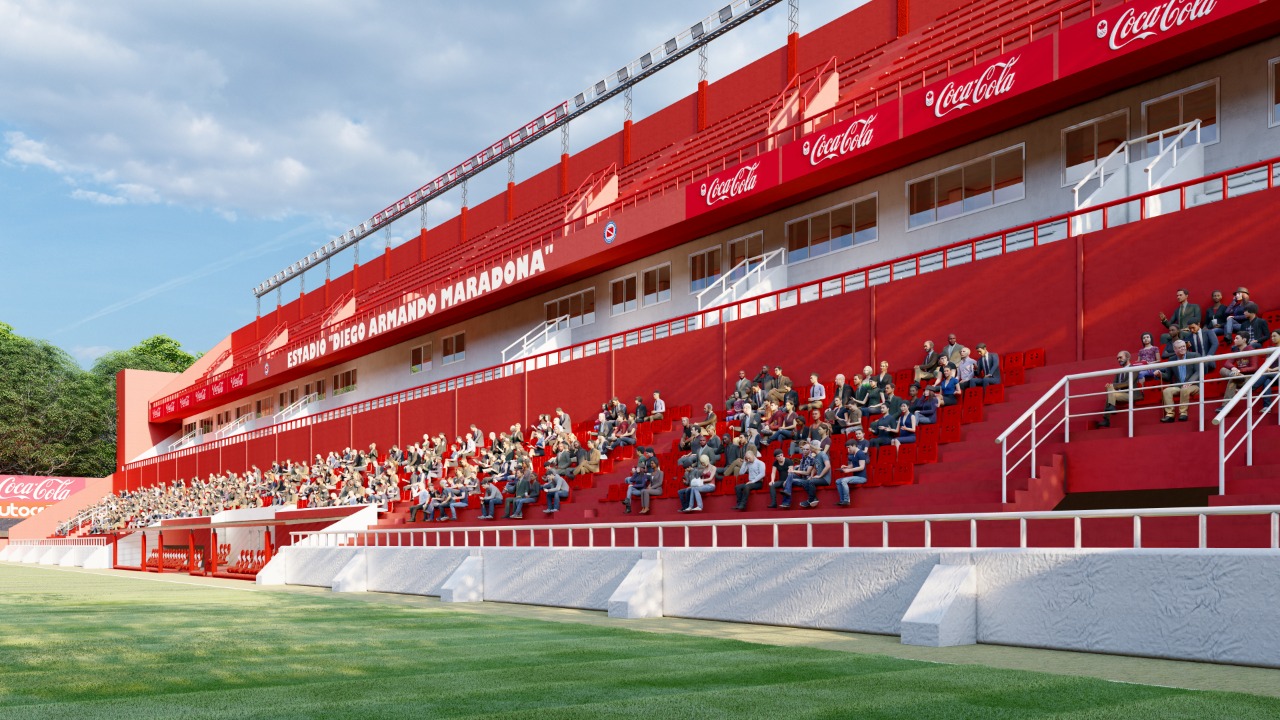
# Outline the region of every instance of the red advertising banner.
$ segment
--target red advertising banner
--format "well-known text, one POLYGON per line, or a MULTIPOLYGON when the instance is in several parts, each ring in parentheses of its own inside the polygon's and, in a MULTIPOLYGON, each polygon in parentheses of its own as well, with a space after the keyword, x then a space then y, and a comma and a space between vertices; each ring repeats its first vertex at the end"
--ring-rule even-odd
POLYGON ((1135 0, 1112 10, 1063 29, 1060 34, 1059 71, 1062 76, 1075 73, 1201 26, 1258 4, 1258 0, 1135 0))
POLYGON ((897 113, 897 103, 868 111, 819 131, 810 134, 782 148, 782 182, 788 182, 818 169, 861 154, 898 138, 897 113))
POLYGON ((0 476, 0 519, 18 518, 23 519, 36 515, 48 507, 85 488, 88 479, 32 476, 0 476))
POLYGON ((904 134, 918 133, 1052 82, 1054 78, 1054 36, 1048 36, 975 67, 935 82, 903 98, 903 120, 904 134))
POLYGON ((686 186, 686 218, 693 217, 719 207, 730 204, 778 185, 778 150, 770 150, 750 160, 728 168, 699 182, 686 186))

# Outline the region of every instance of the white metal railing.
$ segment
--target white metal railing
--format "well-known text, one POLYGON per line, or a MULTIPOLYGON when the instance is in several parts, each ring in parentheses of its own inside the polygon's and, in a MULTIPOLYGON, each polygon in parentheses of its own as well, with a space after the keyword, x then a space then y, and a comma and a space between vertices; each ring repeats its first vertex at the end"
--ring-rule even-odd
POLYGON ((531 347, 537 347, 546 342, 552 334, 567 328, 571 316, 566 314, 551 320, 545 321, 535 327, 502 350, 503 363, 522 357, 529 352, 531 347))
POLYGON ((1060 511, 1039 512, 873 516, 834 516, 795 518, 650 522, 626 524, 598 523, 487 527, 467 527, 300 532, 291 533, 294 545, 307 538, 309 547, 522 547, 539 545, 539 533, 545 533, 545 547, 586 548, 652 547, 663 548, 698 548, 792 547, 781 542, 781 528, 800 525, 806 529, 805 548, 860 548, 873 546, 851 544, 851 527, 880 525, 881 548, 916 548, 957 547, 933 543, 933 526, 945 523, 968 523, 969 549, 1015 547, 980 543, 979 526, 984 523, 1019 522, 1019 548, 1028 548, 1028 525, 1035 522, 1073 521, 1073 548, 1083 548, 1084 521, 1122 518, 1132 520, 1132 548, 1142 549, 1142 524, 1143 518, 1198 517, 1198 549, 1209 549, 1208 524, 1209 517, 1270 516, 1269 549, 1280 550, 1280 505, 1060 511), (814 544, 814 527, 840 526, 843 542, 836 546, 814 544), (915 523, 924 526, 920 542, 901 536, 890 539, 891 526, 915 523), (769 545, 749 545, 748 528, 772 528, 772 539, 769 545), (708 544, 694 544, 691 529, 710 528, 708 544), (657 544, 640 544, 640 532, 657 529, 657 544), (667 531, 677 531, 673 542, 668 542, 667 531), (558 541, 556 534, 563 533, 563 542, 558 541))
POLYGON ((1219 494, 1225 494, 1227 461, 1244 445, 1246 453, 1246 465, 1253 466, 1253 429, 1264 419, 1271 408, 1277 408, 1277 419, 1280 420, 1280 403, 1276 402, 1277 386, 1280 375, 1280 347, 1276 347, 1248 380, 1221 409, 1211 422, 1218 428, 1219 479, 1219 494), (1245 424, 1240 438, 1228 448, 1228 436, 1241 425, 1245 424), (1232 422, 1226 422, 1232 411, 1243 403, 1244 409, 1232 422), (1261 411, 1256 409, 1262 404, 1261 411))
POLYGON ((55 538, 33 539, 17 539, 8 541, 10 546, 101 546, 110 544, 110 539, 102 537, 95 537, 93 538, 55 538))
POLYGON ((1148 180, 1148 190, 1153 189, 1150 172, 1152 167, 1162 158, 1169 149, 1165 144, 1166 136, 1174 135, 1179 139, 1173 143, 1174 148, 1193 127, 1196 134, 1196 142, 1200 143, 1200 120, 1196 119, 1171 128, 1155 132, 1120 144, 1100 163, 1096 166, 1073 187, 1074 208, 1081 209, 1091 201, 1094 195, 1104 187, 1107 178, 1114 175, 1118 170, 1110 168, 1117 160, 1122 168, 1131 162, 1129 148, 1140 145, 1144 146, 1153 140, 1157 142, 1160 150, 1155 160, 1147 166, 1148 180), (1097 184, 1082 203, 1081 192, 1090 182, 1096 180, 1097 184))
POLYGON ((218 429, 214 434, 214 439, 222 439, 230 436, 242 431, 245 427, 254 417, 252 413, 247 413, 218 429))
POLYGON ((1201 144, 1201 122, 1198 118, 1173 128, 1156 134, 1159 145, 1159 154, 1143 169, 1147 179, 1147 190, 1152 190, 1160 187, 1166 177, 1178 164, 1178 149, 1184 139, 1194 132, 1196 145, 1201 144), (1170 168, 1162 174, 1157 175, 1156 170, 1159 163, 1166 158, 1171 158, 1170 168), (1166 134, 1181 129, 1166 146, 1164 141, 1166 134))
POLYGON ((727 302, 732 302, 744 297, 760 284, 767 273, 785 265, 784 249, 778 249, 761 255, 745 258, 718 279, 697 294, 698 306, 700 310, 727 302))
POLYGON ((297 401, 273 415, 272 419, 273 423, 282 422, 293 418, 299 415, 308 405, 319 400, 319 393, 312 393, 308 395, 305 395, 297 401))
POLYGON ((1199 431, 1205 430, 1206 404, 1228 404, 1226 399, 1206 400, 1205 387, 1212 383, 1244 382, 1239 379, 1204 376, 1218 363, 1238 358, 1274 354, 1274 349, 1264 349, 1140 365, 1136 365, 1064 376, 1005 430, 995 441, 1001 448, 1002 501, 1007 503, 1009 479, 1024 463, 1028 464, 1029 477, 1035 478, 1038 471, 1038 448, 1048 441, 1070 442, 1070 420, 1094 418, 1124 413, 1129 437, 1133 436, 1135 413, 1147 411, 1165 411, 1163 404, 1135 407, 1140 393, 1160 391, 1176 385, 1164 385, 1161 371, 1185 365, 1204 365, 1196 382, 1196 399, 1199 431), (1114 378, 1120 374, 1127 374, 1129 379, 1125 406, 1109 413, 1105 410, 1107 391, 1093 387, 1087 391, 1073 392, 1072 384, 1079 388, 1082 381, 1096 381, 1106 378, 1114 378), (1139 386, 1137 375, 1152 371, 1157 375, 1155 384, 1139 386), (1081 400, 1090 400, 1089 410, 1072 412, 1072 402, 1079 408, 1081 400))
POLYGON ((202 436, 199 426, 183 436, 176 441, 168 446, 168 452, 173 452, 194 443, 202 436))

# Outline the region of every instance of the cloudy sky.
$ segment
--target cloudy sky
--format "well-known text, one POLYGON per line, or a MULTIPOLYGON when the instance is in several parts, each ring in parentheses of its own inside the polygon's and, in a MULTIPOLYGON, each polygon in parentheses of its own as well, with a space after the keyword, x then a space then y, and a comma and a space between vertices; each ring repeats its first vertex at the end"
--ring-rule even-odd
MULTIPOLYGON (((659 0, 631 3, 548 0, 539 3, 342 0, 205 1, 139 0, 0 0, 0 244, 7 271, 0 285, 0 319, 21 334, 50 340, 87 364, 103 353, 163 332, 193 350, 205 350, 256 314, 251 287, 408 192, 719 8, 723 1, 659 0)), ((709 71, 712 81, 785 43, 785 3, 710 46, 709 71)), ((638 119, 695 90, 697 57, 690 57, 636 88, 634 114, 638 119)), ((623 111, 619 97, 571 126, 571 152, 620 129, 623 111)), ((806 33, 860 4, 859 0, 802 0, 800 30, 806 33)), ((517 181, 550 166, 559 155, 559 137, 551 137, 516 156, 517 181)), ((506 186, 505 167, 472 181, 468 195, 473 206, 506 186)), ((363 257, 417 233, 417 217, 366 243, 363 257)), ((429 225, 457 213, 457 193, 430 204, 429 225)), ((334 274, 351 266, 350 251, 335 261, 334 274)))

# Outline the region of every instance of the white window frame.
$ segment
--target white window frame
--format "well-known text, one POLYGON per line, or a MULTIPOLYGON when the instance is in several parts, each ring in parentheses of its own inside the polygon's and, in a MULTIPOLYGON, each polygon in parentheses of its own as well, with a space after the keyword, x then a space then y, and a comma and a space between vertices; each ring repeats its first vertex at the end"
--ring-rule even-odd
POLYGON ((1268 65, 1269 70, 1268 95, 1268 127, 1272 128, 1280 126, 1280 116, 1276 111, 1277 104, 1275 100, 1276 94, 1276 79, 1277 69, 1280 64, 1280 57, 1270 59, 1268 65))
POLYGON ((639 305, 646 308, 656 306, 670 301, 671 297, 673 281, 671 262, 665 262, 645 269, 640 272, 637 282, 637 300, 639 305), (651 272, 660 270, 664 267, 668 270, 668 286, 665 300, 659 291, 658 300, 651 302, 646 302, 644 290, 644 280, 646 275, 651 272))
POLYGON ((464 361, 466 352, 465 345, 465 330, 442 339, 442 365, 446 366, 458 363, 464 361), (452 355, 444 355, 444 344, 446 340, 452 340, 455 351, 452 355), (461 338, 463 347, 462 352, 456 352, 459 337, 461 338))
POLYGON ((433 362, 433 344, 431 340, 428 340, 423 343, 410 349, 410 374, 416 374, 422 372, 428 372, 432 370, 433 362), (414 351, 420 351, 422 362, 418 365, 413 365, 412 360, 414 351))
MULTIPOLYGON (((553 299, 544 303, 544 319, 547 314, 547 308, 552 305, 557 305, 562 302, 567 301, 571 301, 575 296, 583 296, 583 306, 585 309, 585 297, 589 292, 594 296, 596 287, 589 287, 576 292, 553 299)), ((567 327, 570 328, 575 328, 593 324, 599 308, 591 311, 591 319, 587 320, 585 314, 575 319, 571 314, 567 327)))
POLYGON ((335 370, 333 374, 334 376, 334 386, 332 395, 333 397, 354 392, 358 389, 358 368, 353 367, 342 370, 335 370), (341 376, 348 372, 352 374, 351 384, 339 387, 341 376))
MULTIPOLYGON (((833 205, 784 222, 782 248, 787 257, 787 265, 799 265, 815 259, 826 258, 836 253, 870 245, 879 241, 879 220, 878 191, 833 205), (848 205, 852 212, 852 219, 851 236, 855 239, 851 245, 835 250, 829 249, 818 255, 809 254, 804 259, 794 261, 790 260, 789 239, 789 227, 800 222, 807 222, 814 217, 829 213, 848 205), (876 221, 876 238, 862 243, 856 243, 856 224, 857 218, 856 211, 859 204, 869 200, 875 203, 876 221)), ((812 238, 810 237, 810 250, 812 250, 812 238)))
POLYGON ((640 308, 640 292, 639 277, 636 273, 631 273, 612 280, 609 285, 610 317, 616 317, 634 312, 640 308), (622 304, 622 310, 618 310, 613 300, 614 296, 614 286, 620 283, 625 283, 628 279, 633 280, 635 284, 636 293, 635 298, 631 302, 635 305, 628 310, 626 299, 622 304))
MULTIPOLYGON (((1126 142, 1132 138, 1132 120, 1129 107, 1118 110, 1063 128, 1060 134, 1060 145, 1061 187, 1073 187, 1078 181, 1070 181, 1066 176, 1067 167, 1066 163, 1066 137, 1068 133, 1090 125, 1096 125, 1122 114, 1125 116, 1125 138, 1126 142)), ((1094 159, 1094 168, 1102 159, 1094 159)), ((1095 136, 1095 154, 1097 149, 1095 136)), ((1025 166, 1024 168, 1024 184, 1025 182, 1025 166)))
POLYGON ((922 176, 908 180, 904 184, 904 195, 906 203, 906 217, 904 221, 907 233, 937 226, 943 223, 1012 204, 1026 199, 1027 174, 1026 163, 1026 142, 1012 145, 922 176), (999 202, 994 202, 994 176, 993 180, 993 203, 984 207, 958 213, 942 220, 936 220, 913 227, 911 225, 910 190, 913 185, 925 180, 934 179, 949 172, 975 164, 983 160, 993 161, 995 157, 1013 150, 1020 150, 1022 154, 1022 195, 999 202))
MULTIPOLYGON (((1185 95, 1208 86, 1215 86, 1215 109, 1217 136, 1214 140, 1201 143, 1205 146, 1214 145, 1220 142, 1222 138, 1223 117, 1222 115, 1220 78, 1216 77, 1191 85, 1142 102, 1141 106, 1142 124, 1142 135, 1145 136, 1151 132, 1148 127, 1148 115, 1147 110, 1150 105, 1167 100, 1172 97, 1185 95)), ((1184 117, 1181 122, 1188 122, 1184 117)))
POLYGON ((724 276, 725 270, 724 266, 725 260, 724 246, 717 244, 688 254, 689 281, 690 295, 696 295, 720 280, 724 276), (702 288, 694 289, 693 285, 694 281, 692 270, 692 264, 695 257, 702 255, 706 255, 719 250, 720 258, 719 269, 714 278, 709 280, 702 288))

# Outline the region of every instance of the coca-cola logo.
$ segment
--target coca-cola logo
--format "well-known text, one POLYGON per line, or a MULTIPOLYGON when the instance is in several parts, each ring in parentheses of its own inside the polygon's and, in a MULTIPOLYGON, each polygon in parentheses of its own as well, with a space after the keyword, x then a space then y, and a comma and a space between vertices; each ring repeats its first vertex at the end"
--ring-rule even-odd
POLYGON ((161 417, 161 411, 160 407, 156 407, 151 410, 151 415, 153 419, 161 417))
POLYGON ((165 411, 172 414, 176 409, 176 404, 171 401, 165 404, 165 411))
POLYGON ((223 394, 226 390, 226 387, 224 381, 217 381, 212 387, 212 392, 215 396, 223 394))
POLYGON ((925 106, 932 108, 934 117, 941 118, 950 113, 983 103, 1010 92, 1013 88, 1016 80, 1014 69, 1021 56, 1015 56, 1003 61, 994 63, 983 71, 979 77, 961 84, 949 82, 937 92, 930 90, 925 93, 925 106))
POLYGON ((203 401, 207 399, 208 395, 208 389, 204 388, 196 391, 195 397, 197 401, 203 401))
POLYGON ((0 480, 0 499, 9 500, 26 500, 40 502, 56 502, 67 499, 73 491, 75 480, 59 478, 22 478, 10 476, 0 480))
POLYGON ((700 186, 700 194, 705 200, 707 206, 711 206, 719 202, 729 200, 751 192, 756 188, 758 181, 757 171, 760 165, 759 161, 749 165, 745 165, 737 170, 732 176, 725 178, 714 178, 700 186))
POLYGON ((230 377, 230 383, 232 388, 238 388, 244 384, 245 380, 243 373, 230 377))
POLYGON ((870 146, 874 138, 874 124, 878 115, 874 115, 853 122, 844 131, 833 135, 821 134, 817 138, 803 142, 802 151, 811 166, 816 166, 824 162, 835 159, 870 146))
POLYGON ((1100 20, 1097 26, 1097 38, 1108 38, 1108 47, 1115 52, 1132 43, 1148 39, 1186 24, 1210 15, 1217 5, 1216 0, 1167 0, 1143 10, 1128 8, 1115 20, 1115 24, 1109 27, 1106 20, 1100 20))

